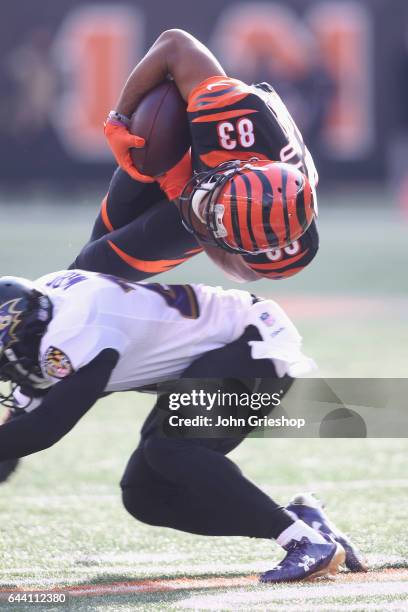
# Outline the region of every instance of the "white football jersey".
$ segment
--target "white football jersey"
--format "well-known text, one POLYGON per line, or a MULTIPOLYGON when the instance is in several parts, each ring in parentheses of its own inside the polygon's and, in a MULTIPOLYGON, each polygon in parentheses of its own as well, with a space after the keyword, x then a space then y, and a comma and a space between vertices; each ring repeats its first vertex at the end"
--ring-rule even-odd
POLYGON ((54 272, 36 281, 36 287, 49 296, 53 305, 53 317, 40 344, 40 363, 43 375, 54 384, 90 362, 103 350, 110 347, 121 355, 105 391, 120 391, 177 378, 196 359, 203 354, 233 341, 243 333, 252 303, 252 296, 245 291, 229 290, 201 285, 166 285, 154 283, 133 283, 106 275, 78 270, 54 272))

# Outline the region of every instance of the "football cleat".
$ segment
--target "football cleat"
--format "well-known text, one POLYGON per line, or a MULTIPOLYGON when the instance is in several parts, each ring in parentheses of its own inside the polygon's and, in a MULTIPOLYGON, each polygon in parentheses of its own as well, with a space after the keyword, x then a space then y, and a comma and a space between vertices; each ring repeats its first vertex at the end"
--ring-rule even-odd
POLYGON ((297 518, 303 521, 316 530, 329 536, 341 545, 345 551, 345 565, 351 572, 364 572, 368 569, 367 565, 358 549, 353 545, 349 538, 340 531, 330 520, 327 515, 323 510, 324 506, 320 500, 311 493, 302 493, 295 496, 285 509, 297 518))
POLYGON ((345 552, 343 548, 339 543, 327 538, 327 543, 323 544, 312 543, 304 536, 300 541, 296 540, 292 540, 284 547, 287 552, 287 554, 281 563, 261 575, 260 580, 263 583, 276 583, 309 580, 319 577, 335 574, 345 558, 345 552))

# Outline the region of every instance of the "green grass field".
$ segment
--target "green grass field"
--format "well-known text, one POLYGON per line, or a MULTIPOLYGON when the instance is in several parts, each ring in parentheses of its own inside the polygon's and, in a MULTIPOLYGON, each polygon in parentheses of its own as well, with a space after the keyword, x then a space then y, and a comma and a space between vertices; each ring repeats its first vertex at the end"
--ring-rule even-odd
MULTIPOLYGON (((304 337, 305 350, 316 359, 324 375, 335 377, 347 376, 360 377, 405 377, 407 373, 408 353, 408 276, 405 271, 408 258, 407 222, 403 222, 392 208, 385 210, 380 205, 391 198, 382 193, 368 192, 342 195, 320 202, 320 225, 321 246, 318 256, 311 266, 299 275, 283 281, 261 281, 248 285, 238 285, 228 280, 204 255, 200 255, 169 273, 158 277, 165 282, 200 282, 227 287, 244 288, 275 299, 287 309, 304 337), (344 200, 348 203, 346 208, 341 207, 344 200)), ((29 203, 16 199, 8 206, 0 196, 0 211, 2 222, 2 240, 0 246, 1 274, 27 275, 30 279, 69 265, 87 239, 99 206, 98 195, 55 204, 49 199, 45 205, 40 199, 32 199, 29 203)))
MULTIPOLYGON (((281 556, 278 547, 271 542, 236 538, 206 538, 146 526, 132 519, 121 506, 118 483, 129 456, 137 443, 139 428, 153 401, 151 397, 130 393, 110 397, 97 404, 70 434, 55 447, 24 460, 10 482, 0 486, 0 589, 41 589, 76 587, 66 604, 44 606, 43 610, 102 610, 111 612, 133 610, 233 610, 326 611, 406 610, 408 606, 408 538, 406 530, 406 511, 408 499, 407 439, 330 440, 314 439, 248 439, 231 456, 250 477, 283 504, 300 490, 313 490, 325 500, 331 516, 363 548, 374 571, 355 581, 346 575, 333 582, 275 587, 261 586, 248 576, 269 568, 281 556)), ((406 377, 408 360, 407 291, 407 228, 394 213, 373 207, 370 224, 361 205, 362 194, 356 194, 344 211, 340 200, 321 203, 321 253, 314 264, 297 278, 253 285, 250 290, 276 298, 288 310, 304 337, 305 351, 318 362, 323 374, 333 376, 406 377)), ((1 274, 20 274, 32 278, 70 263, 89 232, 95 210, 88 201, 62 205, 16 202, 8 206, 0 204, 3 233, 0 245, 1 274)), ((202 255, 162 278, 166 282, 202 282, 232 286, 202 255)), ((0 591, 0 610, 32 610, 34 605, 9 604, 0 591)))
MULTIPOLYGON (((12 481, 0 487, 1 545, 1 587, 48 589, 52 587, 93 585, 102 588, 107 584, 184 577, 197 579, 197 583, 163 592, 122 593, 112 594, 75 597, 70 600, 71 610, 115 610, 238 609, 281 609, 292 588, 298 594, 289 603, 295 610, 344 609, 357 602, 362 611, 367 603, 376 603, 379 610, 386 610, 390 597, 390 585, 373 596, 370 585, 360 593, 348 594, 343 585, 303 586, 271 588, 255 584, 245 588, 226 588, 200 589, 200 581, 205 577, 230 577, 252 574, 266 569, 280 557, 280 550, 272 542, 235 538, 205 538, 147 526, 132 519, 121 506, 118 482, 127 460, 137 441, 139 427, 151 401, 138 394, 125 394, 101 402, 61 443, 49 450, 24 460, 12 481), (309 592, 314 589, 314 601, 302 602, 303 592, 309 592), (319 594, 319 590, 328 586, 333 589, 327 598, 319 594)), ((408 494, 408 480, 406 476, 406 456, 408 445, 407 440, 297 440, 250 439, 231 455, 251 478, 282 503, 301 490, 315 490, 326 501, 332 517, 367 553, 373 567, 403 567, 407 565, 406 505, 408 494)), ((408 601, 408 581, 398 596, 393 589, 401 588, 402 579, 391 585, 392 599, 408 601)), ((0 609, 11 610, 8 604, 0 602, 0 609)))

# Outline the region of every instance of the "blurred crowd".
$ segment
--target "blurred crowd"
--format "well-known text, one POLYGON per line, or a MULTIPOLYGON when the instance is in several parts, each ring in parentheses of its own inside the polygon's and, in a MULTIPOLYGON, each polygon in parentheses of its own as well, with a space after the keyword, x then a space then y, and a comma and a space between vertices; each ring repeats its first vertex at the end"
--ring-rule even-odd
MULTIPOLYGON (((377 34, 379 17, 369 0, 342 2, 330 0, 243 2, 225 1, 217 3, 218 12, 216 21, 204 24, 192 15, 186 18, 184 2, 175 3, 173 25, 179 11, 179 25, 193 32, 212 48, 230 74, 249 82, 269 81, 275 87, 289 108, 327 180, 391 178, 400 185, 400 200, 407 202, 408 180, 405 164, 408 135, 408 17, 405 26, 405 39, 401 40, 399 57, 394 58, 402 66, 390 95, 398 99, 390 107, 400 109, 388 128, 384 115, 389 111, 378 93, 387 68, 376 59, 381 50, 377 34)), ((129 2, 121 5, 124 19, 112 26, 114 3, 70 5, 65 2, 54 19, 32 24, 28 21, 3 49, 0 65, 1 106, 0 121, 0 148, 6 161, 0 169, 0 181, 30 180, 35 178, 59 180, 88 177, 95 180, 104 175, 110 160, 100 128, 101 119, 114 103, 118 88, 129 70, 157 35, 157 27, 150 25, 149 7, 142 9, 129 2), (92 96, 92 74, 99 73, 98 91, 92 96), (135 33, 133 46, 129 44, 129 31, 132 27, 135 33), (126 51, 118 54, 121 45, 126 51)), ((387 24, 391 38, 393 25, 387 24)))

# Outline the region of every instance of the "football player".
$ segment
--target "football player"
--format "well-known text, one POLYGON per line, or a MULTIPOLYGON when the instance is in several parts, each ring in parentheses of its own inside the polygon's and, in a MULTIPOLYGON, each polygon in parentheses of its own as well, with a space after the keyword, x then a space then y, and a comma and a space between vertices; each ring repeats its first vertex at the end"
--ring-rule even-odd
MULTIPOLYGON (((14 395, 2 398, 19 416, 0 426, 0 462, 46 449, 59 441, 104 394, 154 385, 170 379, 203 377, 234 380, 234 390, 249 391, 252 378, 266 378, 283 394, 291 386, 294 376, 310 368, 310 361, 301 353, 301 339, 294 325, 275 302, 258 299, 245 292, 202 286, 170 286, 155 284, 133 284, 115 277, 77 270, 52 273, 34 283, 13 277, 0 278, 0 374, 2 379, 13 383, 14 395)), ((143 426, 140 443, 130 458, 121 482, 124 506, 133 516, 148 524, 169 527, 197 534, 235 536, 274 539, 285 549, 286 555, 281 563, 261 576, 263 582, 291 581, 334 573, 345 558, 344 548, 335 538, 315 529, 280 506, 245 477, 226 455, 242 441, 248 433, 245 428, 232 436, 212 437, 201 432, 199 437, 169 434, 168 417, 170 394, 163 393, 143 426)), ((228 411, 240 408, 233 405, 228 411)))
POLYGON ((261 278, 282 279, 296 274, 311 262, 318 249, 318 235, 315 221, 317 173, 311 156, 294 121, 277 93, 266 83, 252 86, 227 76, 218 61, 206 47, 191 35, 181 30, 168 30, 161 35, 130 75, 114 110, 110 112, 105 124, 105 135, 119 165, 103 203, 90 240, 71 267, 112 273, 134 280, 140 280, 175 267, 205 249, 208 255, 237 281, 251 281, 261 278), (132 163, 129 148, 146 146, 144 139, 129 133, 129 119, 145 94, 166 78, 172 78, 186 101, 192 141, 192 160, 189 153, 173 168, 162 176, 152 177, 141 174, 132 163), (176 201, 176 205, 168 206, 168 200, 176 201))

